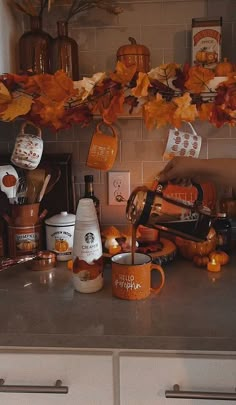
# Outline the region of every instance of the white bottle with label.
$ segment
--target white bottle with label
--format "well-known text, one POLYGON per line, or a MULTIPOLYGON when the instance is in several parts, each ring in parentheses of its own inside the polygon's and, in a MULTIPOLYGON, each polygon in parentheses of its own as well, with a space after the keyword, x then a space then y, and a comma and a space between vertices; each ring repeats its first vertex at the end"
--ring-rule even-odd
POLYGON ((74 234, 73 249, 73 283, 76 290, 82 293, 91 293, 100 290, 103 286, 103 259, 102 244, 99 224, 95 207, 92 199, 88 198, 81 198, 77 208, 74 234))

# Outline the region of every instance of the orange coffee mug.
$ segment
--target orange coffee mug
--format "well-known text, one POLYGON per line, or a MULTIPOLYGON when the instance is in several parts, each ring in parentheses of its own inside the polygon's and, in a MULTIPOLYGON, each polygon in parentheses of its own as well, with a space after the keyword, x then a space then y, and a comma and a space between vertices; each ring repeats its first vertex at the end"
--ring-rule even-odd
POLYGON ((111 258, 112 264, 112 294, 119 298, 129 300, 138 300, 146 298, 152 293, 156 294, 163 288, 165 281, 165 275, 161 265, 153 264, 151 256, 141 253, 134 253, 134 264, 132 264, 132 256, 130 252, 128 253, 120 253, 115 255, 111 258), (151 287, 151 273, 153 270, 158 271, 161 275, 161 284, 157 287, 151 287))
POLYGON ((101 121, 97 126, 92 138, 88 154, 87 161, 87 166, 97 169, 107 171, 111 169, 115 161, 117 153, 118 145, 118 137, 114 127, 101 121), (105 133, 100 130, 102 125, 111 131, 105 133))

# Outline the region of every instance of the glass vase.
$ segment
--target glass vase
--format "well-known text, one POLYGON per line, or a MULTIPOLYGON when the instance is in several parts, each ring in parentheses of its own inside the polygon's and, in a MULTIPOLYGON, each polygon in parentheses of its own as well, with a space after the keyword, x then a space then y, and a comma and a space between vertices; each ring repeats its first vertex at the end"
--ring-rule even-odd
POLYGON ((58 36, 53 40, 52 47, 52 72, 54 73, 58 70, 62 70, 66 72, 71 79, 75 81, 79 79, 78 53, 78 46, 75 40, 68 36, 68 23, 65 21, 58 21, 57 24, 58 36))
POLYGON ((24 33, 21 37, 19 41, 19 64, 21 73, 31 72, 37 74, 51 73, 50 60, 51 49, 52 41, 52 37, 47 33, 42 30, 42 21, 41 17, 37 16, 30 16, 30 23, 31 27, 30 31, 24 33))

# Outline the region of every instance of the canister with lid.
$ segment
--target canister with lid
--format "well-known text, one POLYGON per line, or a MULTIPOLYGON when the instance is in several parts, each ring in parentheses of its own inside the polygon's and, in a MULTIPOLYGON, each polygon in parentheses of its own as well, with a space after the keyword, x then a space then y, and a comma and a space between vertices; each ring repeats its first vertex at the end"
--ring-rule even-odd
POLYGON ((46 245, 48 250, 53 251, 57 254, 57 261, 69 261, 72 257, 72 253, 74 233, 75 223, 75 215, 64 211, 46 220, 45 219, 46 229, 46 245))

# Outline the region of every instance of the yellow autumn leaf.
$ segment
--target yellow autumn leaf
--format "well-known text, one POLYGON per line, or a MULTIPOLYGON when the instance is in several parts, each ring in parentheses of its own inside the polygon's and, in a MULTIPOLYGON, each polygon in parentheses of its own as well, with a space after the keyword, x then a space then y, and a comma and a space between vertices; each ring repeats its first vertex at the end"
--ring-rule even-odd
POLYGON ((204 91, 210 91, 210 90, 207 85, 208 85, 209 81, 213 79, 215 75, 214 73, 215 72, 210 69, 205 68, 200 66, 194 66, 189 69, 188 75, 188 79, 185 83, 185 87, 191 92, 199 94, 200 93, 204 91))
POLYGON ((132 89, 132 95, 138 98, 139 97, 146 97, 148 94, 148 88, 150 85, 150 81, 147 74, 139 71, 137 83, 136 87, 132 89))
POLYGON ((143 116, 145 123, 146 127, 150 130, 154 129, 155 128, 159 128, 168 124, 171 124, 172 120, 172 117, 176 108, 175 104, 171 102, 166 102, 162 97, 160 94, 157 94, 156 98, 144 104, 143 109, 143 116))
POLYGON ((110 73, 110 78, 114 81, 120 83, 124 85, 130 82, 132 79, 136 71, 136 65, 132 65, 128 67, 123 64, 122 62, 118 61, 116 65, 116 67, 115 72, 110 73))
POLYGON ((157 80, 167 85, 169 85, 168 81, 172 78, 175 78, 176 74, 176 68, 177 70, 180 66, 179 64, 173 63, 169 63, 167 64, 163 64, 151 70, 148 74, 149 78, 152 79, 157 80))
POLYGON ((1 114, 1 120, 6 121, 11 121, 20 116, 22 116, 26 114, 30 111, 31 107, 33 101, 31 97, 23 95, 19 95, 12 99, 12 101, 7 107, 1 114))
POLYGON ((10 103, 8 102, 10 102, 12 98, 8 90, 4 84, 2 83, 0 83, 0 104, 10 103))
POLYGON ((198 116, 198 112, 195 104, 191 104, 192 100, 189 94, 190 93, 185 93, 183 96, 175 98, 174 102, 177 106, 177 108, 174 114, 173 119, 174 124, 176 127, 180 127, 182 121, 189 121, 191 122, 195 120, 198 116))

